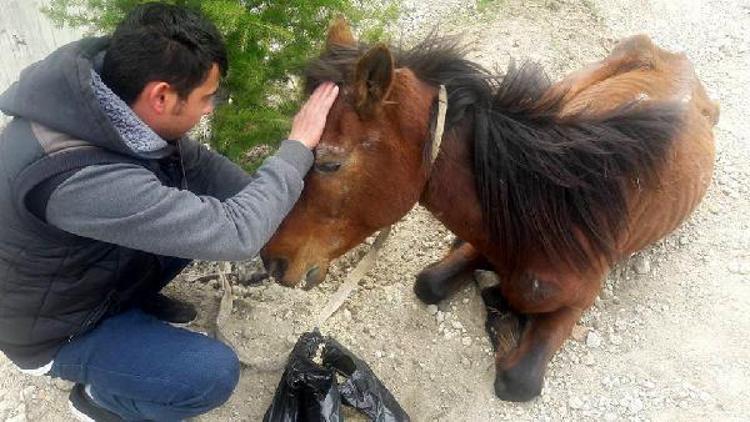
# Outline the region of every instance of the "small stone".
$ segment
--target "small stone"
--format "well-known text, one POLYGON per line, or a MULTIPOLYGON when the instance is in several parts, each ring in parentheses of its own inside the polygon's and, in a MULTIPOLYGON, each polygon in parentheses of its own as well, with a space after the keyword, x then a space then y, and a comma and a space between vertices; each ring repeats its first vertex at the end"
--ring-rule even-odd
POLYGON ((642 402, 639 398, 635 397, 630 402, 628 408, 632 413, 637 413, 643 410, 644 406, 642 402))
POLYGON ((611 336, 610 334, 610 342, 615 345, 619 345, 622 344, 622 339, 620 336, 612 334, 611 336))
POLYGON ((436 315, 439 311, 437 305, 432 304, 427 306, 427 310, 428 314, 432 315, 436 315))
POLYGON ((634 270, 640 275, 644 275, 649 273, 651 268, 650 265, 650 261, 647 257, 643 256, 639 256, 635 261, 633 265, 634 270))
POLYGON ((604 420, 607 422, 613 422, 617 420, 618 420, 618 416, 615 413, 611 412, 607 412, 604 416, 604 420))
POLYGON ((496 286, 500 284, 500 280, 498 276, 494 271, 477 270, 473 272, 474 278, 477 283, 480 290, 496 286))
POLYGON ((241 332, 241 336, 245 339, 249 339, 253 338, 253 329, 250 327, 244 327, 241 332))
POLYGON ((286 341, 289 345, 293 345, 296 344, 297 340, 297 338, 295 335, 291 334, 287 336, 286 337, 286 341))
POLYGON ((464 367, 467 368, 471 367, 471 362, 466 356, 462 357, 461 362, 464 367))
POLYGON ((26 411, 26 407, 25 403, 21 403, 16 407, 15 411, 16 415, 10 418, 6 419, 6 422, 26 422, 27 420, 26 411))
POLYGON ((585 341, 589 330, 587 327, 580 325, 576 324, 573 328, 571 335, 573 339, 581 343, 585 341))
POLYGON ((67 392, 71 391, 75 383, 59 378, 55 378, 52 382, 53 385, 58 389, 62 391, 67 392))
POLYGON ((469 299, 467 298, 463 298, 462 301, 463 304, 467 304, 469 303, 469 299))
POLYGON ((472 343, 472 338, 467 336, 462 338, 462 344, 465 346, 470 346, 472 343))
POLYGON ((438 323, 442 323, 445 319, 445 314, 441 311, 437 311, 435 316, 438 323))
POLYGON ((454 329, 458 329, 459 330, 464 328, 461 322, 459 321, 453 321, 452 324, 451 324, 454 329))
POLYGON ((583 401, 580 398, 576 397, 572 397, 569 401, 569 406, 571 409, 578 410, 582 409, 584 405, 583 401))
POLYGON ((602 339, 600 335, 596 332, 594 331, 590 331, 586 339, 586 345, 589 347, 594 348, 598 348, 600 347, 602 343, 602 339))
POLYGON ((20 398, 25 401, 32 399, 36 390, 36 387, 32 386, 27 386, 29 387, 26 387, 21 391, 20 398))
POLYGON ((352 319, 352 315, 350 310, 345 308, 343 311, 343 319, 346 321, 351 321, 352 319))
POLYGON ((728 265, 728 269, 730 273, 732 273, 736 274, 740 273, 740 266, 739 262, 734 261, 736 262, 732 262, 728 265))
POLYGON ((363 328, 364 333, 369 335, 370 337, 375 338, 376 336, 375 330, 371 327, 369 326, 365 326, 364 330, 363 328))
POLYGON ((376 357, 379 358, 379 359, 384 357, 384 352, 380 350, 379 350, 375 352, 376 357))

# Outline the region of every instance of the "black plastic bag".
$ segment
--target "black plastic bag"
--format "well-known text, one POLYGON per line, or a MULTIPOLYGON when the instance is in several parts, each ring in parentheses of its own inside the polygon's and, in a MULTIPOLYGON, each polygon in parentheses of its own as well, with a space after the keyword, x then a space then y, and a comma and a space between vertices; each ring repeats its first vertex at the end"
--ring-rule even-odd
POLYGON ((361 411, 373 421, 380 422, 410 422, 409 418, 391 394, 377 378, 367 364, 330 337, 324 337, 316 330, 302 335, 294 347, 271 404, 264 417, 264 422, 305 422, 309 421, 330 422, 339 422, 344 420, 340 410, 343 403, 361 411), (342 383, 337 381, 343 377, 342 383))

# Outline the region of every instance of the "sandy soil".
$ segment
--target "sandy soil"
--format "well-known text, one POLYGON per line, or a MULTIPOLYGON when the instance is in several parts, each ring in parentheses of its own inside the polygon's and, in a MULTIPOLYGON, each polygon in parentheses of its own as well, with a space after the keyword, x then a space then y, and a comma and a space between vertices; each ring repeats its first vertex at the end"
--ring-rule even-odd
MULTIPOLYGON (((488 66, 504 66, 510 58, 539 60, 555 78, 606 55, 617 39, 635 33, 648 33, 660 46, 688 53, 711 96, 722 104, 721 120, 715 131, 718 154, 715 178, 704 201, 689 221, 671 236, 619 265, 608 277, 602 295, 581 322, 575 339, 571 339, 551 362, 542 396, 527 404, 501 402, 493 395, 494 361, 483 329, 484 309, 473 284, 436 309, 423 306, 410 291, 416 272, 442 255, 453 237, 419 206, 398 223, 377 264, 343 308, 321 328, 367 361, 415 421, 564 420, 747 420, 750 412, 750 267, 750 199, 750 148, 744 122, 750 111, 750 5, 740 0, 672 1, 565 0, 497 1, 469 9, 456 1, 439 1, 434 8, 407 1, 407 14, 398 25, 407 44, 437 24, 443 32, 461 33, 475 47, 471 57, 488 66)), ((274 367, 339 285, 346 271, 367 248, 360 247, 337 262, 327 283, 309 293, 266 283, 251 287, 238 286, 229 331, 244 353, 257 358, 258 367, 244 369, 237 391, 226 405, 198 419, 202 421, 261 421, 282 372, 274 367)), ((0 357, 0 420, 68 421, 66 384, 19 374, 6 359, 0 357)), ((195 328, 204 329, 215 318, 221 293, 215 275, 216 263, 201 263, 186 271, 172 288, 173 293, 201 304, 201 319, 195 328)), ((257 263, 233 263, 234 272, 251 272, 257 263)))

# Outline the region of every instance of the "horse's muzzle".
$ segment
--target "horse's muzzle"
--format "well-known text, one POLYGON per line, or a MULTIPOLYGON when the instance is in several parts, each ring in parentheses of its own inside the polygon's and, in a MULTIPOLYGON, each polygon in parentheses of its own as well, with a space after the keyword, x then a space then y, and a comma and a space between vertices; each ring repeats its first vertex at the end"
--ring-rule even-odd
POLYGON ((324 280, 327 273, 327 266, 324 270, 318 265, 310 265, 304 273, 298 270, 290 271, 290 262, 286 258, 278 257, 269 257, 261 255, 262 260, 268 274, 274 278, 276 282, 287 287, 299 287, 308 290, 318 285, 324 280))

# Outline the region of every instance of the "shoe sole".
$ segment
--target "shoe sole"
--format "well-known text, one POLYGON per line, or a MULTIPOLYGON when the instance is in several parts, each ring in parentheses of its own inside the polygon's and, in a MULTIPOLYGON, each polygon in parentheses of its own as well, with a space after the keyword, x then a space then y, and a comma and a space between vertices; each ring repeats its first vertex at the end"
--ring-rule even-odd
POLYGON ((94 419, 85 414, 75 407, 75 405, 69 400, 68 402, 69 408, 71 412, 76 419, 77 420, 83 422, 96 422, 94 419))
MULTIPOLYGON (((95 420, 82 412, 75 407, 72 401, 68 400, 68 406, 70 411, 76 420, 83 422, 96 422, 95 420)), ((186 422, 191 419, 184 419, 178 422, 186 422)))
POLYGON ((189 326, 194 322, 198 319, 197 318, 187 322, 181 323, 165 321, 163 321, 170 325, 177 328, 185 328, 189 326))

